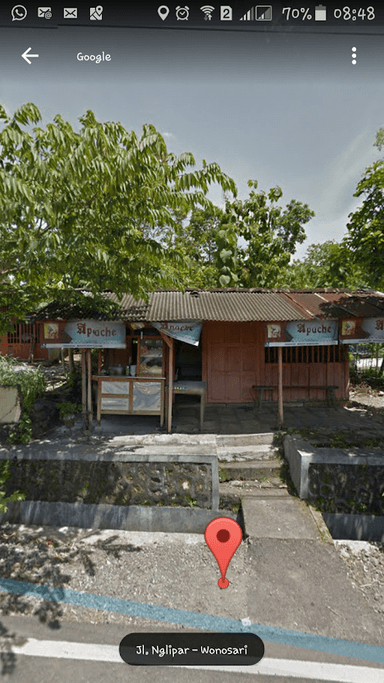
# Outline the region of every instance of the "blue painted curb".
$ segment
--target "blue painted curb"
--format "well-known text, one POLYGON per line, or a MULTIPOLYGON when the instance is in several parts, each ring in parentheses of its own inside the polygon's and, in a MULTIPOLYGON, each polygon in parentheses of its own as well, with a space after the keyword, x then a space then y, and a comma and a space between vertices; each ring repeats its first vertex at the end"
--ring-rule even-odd
POLYGON ((384 647, 361 643, 252 623, 245 626, 238 620, 197 613, 155 605, 148 604, 88 593, 78 592, 62 588, 53 587, 8 579, 0 578, 0 591, 7 592, 96 609, 139 617, 157 621, 178 624, 190 627, 219 632, 238 632, 255 633, 263 640, 281 644, 379 663, 384 663, 384 647))

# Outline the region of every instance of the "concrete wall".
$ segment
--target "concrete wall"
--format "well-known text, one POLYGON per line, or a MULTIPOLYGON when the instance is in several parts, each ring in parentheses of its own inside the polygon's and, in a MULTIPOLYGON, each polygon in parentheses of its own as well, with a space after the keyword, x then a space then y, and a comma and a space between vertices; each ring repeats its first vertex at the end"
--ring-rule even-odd
POLYGON ((291 478, 300 497, 316 503, 323 511, 323 517, 333 537, 360 540, 371 540, 380 541, 384 539, 384 450, 358 448, 351 450, 324 448, 317 448, 297 437, 286 435, 284 439, 284 452, 289 464, 291 478))
POLYGON ((7 521, 15 524, 61 526, 100 529, 115 529, 131 531, 165 532, 180 533, 204 533, 207 524, 214 519, 222 516, 237 520, 240 525, 242 520, 237 519, 236 514, 226 511, 178 508, 169 508, 137 506, 95 505, 76 504, 23 501, 19 503, 10 503, 8 511, 0 515, 0 524, 7 521))
POLYGON ((340 514, 324 513, 323 517, 333 538, 336 539, 360 540, 384 543, 384 516, 375 517, 366 515, 340 514))
MULTIPOLYGON (((337 505, 348 505, 348 501, 357 501, 364 503, 363 491, 370 492, 367 501, 372 501, 377 488, 376 497, 382 498, 381 494, 384 490, 384 450, 356 448, 352 450, 328 448, 317 448, 299 438, 285 434, 283 443, 285 456, 289 463, 291 478, 301 499, 326 497, 330 500, 335 499, 337 505)), ((339 512, 352 512, 352 510, 343 509, 339 512)))
POLYGON ((21 411, 22 397, 20 385, 14 386, 0 386, 0 424, 13 424, 18 423, 21 415, 21 411))
MULTIPOLYGON (((6 495, 18 490, 26 494, 27 500, 17 503, 10 503, 8 511, 0 515, 0 523, 7 521, 27 524, 152 531, 188 532, 203 533, 208 523, 214 518, 225 516, 237 519, 236 515, 226 511, 219 511, 219 486, 217 455, 171 455, 147 454, 139 456, 129 453, 112 454, 108 452, 99 453, 97 459, 88 454, 66 454, 65 458, 51 447, 41 453, 26 453, 24 458, 11 458, 11 475, 5 486, 6 495), (136 495, 139 487, 145 498, 145 505, 125 504, 124 492, 132 502, 136 497, 130 497, 130 491, 136 495), (175 507, 169 507, 163 503, 169 499, 175 507), (199 502, 206 506, 198 508, 199 502)), ((7 460, 9 456, 1 453, 0 460, 7 460)))

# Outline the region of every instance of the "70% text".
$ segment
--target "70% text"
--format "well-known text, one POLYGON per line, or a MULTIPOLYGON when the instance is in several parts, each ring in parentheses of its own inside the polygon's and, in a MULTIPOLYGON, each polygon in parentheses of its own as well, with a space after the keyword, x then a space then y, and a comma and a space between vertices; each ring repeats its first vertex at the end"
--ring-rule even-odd
POLYGON ((286 7, 281 10, 283 15, 288 21, 291 17, 293 19, 297 19, 301 18, 301 20, 311 20, 312 16, 309 12, 309 8, 302 8, 300 9, 296 8, 286 7))

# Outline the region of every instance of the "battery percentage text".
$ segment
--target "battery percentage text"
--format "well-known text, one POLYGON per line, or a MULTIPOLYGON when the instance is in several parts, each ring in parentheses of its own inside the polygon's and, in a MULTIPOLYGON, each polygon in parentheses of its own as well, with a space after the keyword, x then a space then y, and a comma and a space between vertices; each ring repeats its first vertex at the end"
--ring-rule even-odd
POLYGON ((285 7, 281 9, 283 15, 287 20, 292 19, 300 19, 303 21, 312 19, 309 8, 302 8, 298 9, 298 8, 285 7))

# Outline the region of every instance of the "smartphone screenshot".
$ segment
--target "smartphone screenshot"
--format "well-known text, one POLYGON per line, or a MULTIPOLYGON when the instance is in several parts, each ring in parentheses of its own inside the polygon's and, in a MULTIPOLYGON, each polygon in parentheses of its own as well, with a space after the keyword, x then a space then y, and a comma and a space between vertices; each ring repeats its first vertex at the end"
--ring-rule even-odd
POLYGON ((94 681, 320 683, 378 683, 384 678, 384 265, 384 70, 384 8, 378 3, 252 2, 109 2, 33 3, 24 1, 0 5, 0 669, 4 682, 94 681))

